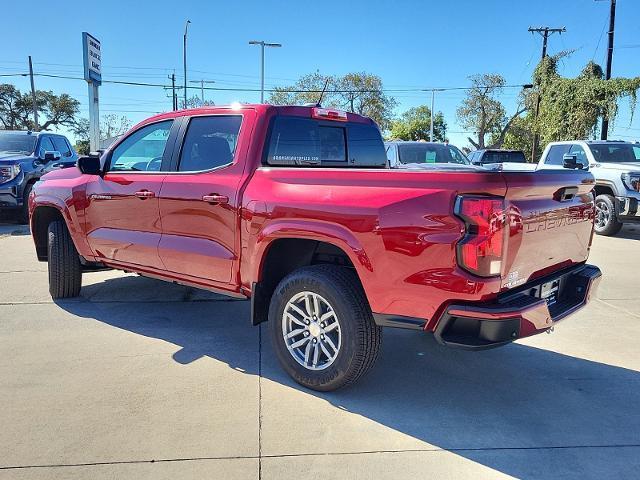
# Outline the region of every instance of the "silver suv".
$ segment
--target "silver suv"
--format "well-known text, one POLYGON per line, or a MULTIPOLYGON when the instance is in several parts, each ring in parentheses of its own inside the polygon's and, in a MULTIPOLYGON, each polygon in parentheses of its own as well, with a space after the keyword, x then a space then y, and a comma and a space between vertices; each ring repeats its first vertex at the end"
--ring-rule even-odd
POLYGON ((566 165, 574 165, 580 168, 588 168, 596 179, 595 196, 596 211, 595 228, 596 233, 609 236, 618 233, 624 223, 640 222, 640 143, 620 141, 566 141, 562 142, 552 142, 545 148, 537 169, 551 169, 562 168, 566 165))
POLYGON ((468 165, 471 163, 464 154, 453 145, 442 143, 418 141, 386 141, 385 146, 389 168, 401 168, 427 166, 435 164, 440 164, 468 165))

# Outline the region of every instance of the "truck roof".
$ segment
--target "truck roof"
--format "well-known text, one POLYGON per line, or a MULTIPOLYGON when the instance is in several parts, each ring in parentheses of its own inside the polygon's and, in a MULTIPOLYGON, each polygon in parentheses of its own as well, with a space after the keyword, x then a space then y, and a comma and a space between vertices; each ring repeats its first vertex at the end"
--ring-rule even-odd
MULTIPOLYGON (((164 119, 169 119, 187 115, 191 116, 200 115, 240 112, 247 110, 255 110, 258 114, 266 115, 271 111, 276 115, 300 116, 312 118, 312 111, 316 108, 322 108, 324 107, 304 106, 279 106, 268 104, 248 104, 234 103, 227 105, 223 105, 207 106, 173 111, 163 113, 147 118, 134 127, 135 128, 141 125, 164 119)), ((374 123, 370 118, 357 114, 349 112, 345 112, 349 122, 369 124, 374 123)), ((332 108, 328 110, 337 110, 332 108)))

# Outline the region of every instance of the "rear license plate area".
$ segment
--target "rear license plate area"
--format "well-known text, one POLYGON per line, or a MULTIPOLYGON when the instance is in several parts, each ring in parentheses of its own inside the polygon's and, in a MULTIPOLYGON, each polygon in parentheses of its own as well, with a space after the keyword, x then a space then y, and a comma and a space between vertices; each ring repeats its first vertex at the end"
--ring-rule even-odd
POLYGON ((560 283, 560 278, 546 283, 543 283, 540 287, 540 291, 539 295, 541 299, 544 299, 549 307, 553 306, 558 300, 559 291, 560 283))

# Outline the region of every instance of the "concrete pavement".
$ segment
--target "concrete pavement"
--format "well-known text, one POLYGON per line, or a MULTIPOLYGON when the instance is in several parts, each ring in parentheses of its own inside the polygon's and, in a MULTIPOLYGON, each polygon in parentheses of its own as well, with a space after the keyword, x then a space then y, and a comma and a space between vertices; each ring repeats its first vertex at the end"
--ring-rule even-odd
POLYGON ((81 299, 53 303, 47 293, 46 264, 38 263, 26 228, 15 225, 0 225, 0 479, 45 478, 266 478, 529 478, 637 478, 640 471, 640 349, 640 297, 635 276, 640 266, 640 227, 627 228, 616 238, 595 237, 591 260, 605 272, 598 301, 557 327, 555 332, 487 352, 460 352, 439 347, 430 337, 414 332, 385 330, 382 355, 373 371, 354 387, 325 395, 298 387, 279 369, 264 331, 250 326, 248 303, 120 272, 85 273, 81 299))

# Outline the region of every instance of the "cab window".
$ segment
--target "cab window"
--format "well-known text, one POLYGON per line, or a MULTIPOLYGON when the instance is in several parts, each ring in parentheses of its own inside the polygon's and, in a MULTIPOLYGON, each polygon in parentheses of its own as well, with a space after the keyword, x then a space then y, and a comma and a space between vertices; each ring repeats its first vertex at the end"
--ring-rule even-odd
POLYGON ((211 116, 195 117, 191 119, 186 134, 180 156, 178 171, 206 171, 232 163, 243 116, 235 115, 233 116, 211 116))
POLYGON ((148 125, 140 129, 133 133, 125 139, 115 148, 111 156, 109 171, 127 171, 131 172, 136 171, 160 171, 162 160, 173 121, 170 120, 148 125))
POLYGON ((571 145, 567 144, 568 145, 555 145, 551 146, 547 155, 544 163, 550 165, 563 165, 563 155, 568 152, 571 145))
POLYGON ((572 145, 568 153, 571 154, 576 155, 576 161, 584 166, 588 166, 589 164, 588 160, 587 159, 586 153, 582 146, 578 145, 579 144, 575 144, 573 145, 572 145))
POLYGON ((42 158, 44 157, 45 152, 49 151, 53 151, 56 149, 55 148, 51 140, 51 137, 47 136, 41 138, 38 152, 38 156, 42 158))
POLYGON ((73 156, 69 145, 65 138, 56 136, 53 137, 51 137, 56 151, 57 151, 64 157, 68 157, 73 156))

